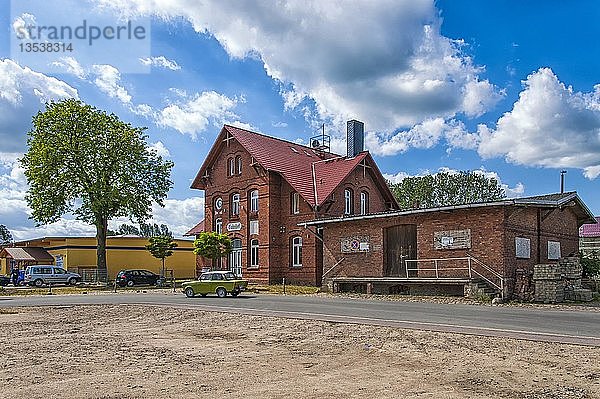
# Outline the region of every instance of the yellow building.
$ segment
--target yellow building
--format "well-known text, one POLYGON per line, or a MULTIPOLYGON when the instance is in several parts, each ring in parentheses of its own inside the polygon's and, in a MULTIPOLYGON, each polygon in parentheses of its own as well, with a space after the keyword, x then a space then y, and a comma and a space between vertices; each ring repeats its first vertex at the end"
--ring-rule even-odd
MULTIPOLYGON (((15 247, 35 247, 44 249, 53 256, 55 265, 60 266, 68 270, 81 274, 84 280, 92 280, 96 273, 97 261, 97 242, 95 237, 45 237, 15 243, 15 247)), ((149 242, 147 237, 129 236, 109 236, 107 240, 106 252, 107 260, 108 278, 112 280, 121 269, 145 269, 160 274, 161 260, 153 257, 145 247, 149 242)), ((173 255, 165 259, 165 268, 173 271, 174 277, 180 279, 196 277, 196 257, 193 251, 193 240, 173 239, 178 246, 174 250, 173 255)), ((10 274, 10 268, 6 259, 2 259, 0 264, 2 268, 2 274, 10 274)), ((167 278, 171 274, 167 272, 167 278)))

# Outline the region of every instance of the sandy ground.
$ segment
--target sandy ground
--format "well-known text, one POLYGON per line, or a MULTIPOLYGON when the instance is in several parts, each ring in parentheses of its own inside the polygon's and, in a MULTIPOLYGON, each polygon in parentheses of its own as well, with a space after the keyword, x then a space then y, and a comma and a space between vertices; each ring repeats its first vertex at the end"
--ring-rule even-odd
POLYGON ((203 312, 195 310, 127 305, 14 309, 18 313, 7 313, 7 309, 0 309, 0 331, 3 341, 0 363, 0 398, 181 398, 210 397, 297 398, 600 398, 600 348, 405 330, 390 328, 203 312))

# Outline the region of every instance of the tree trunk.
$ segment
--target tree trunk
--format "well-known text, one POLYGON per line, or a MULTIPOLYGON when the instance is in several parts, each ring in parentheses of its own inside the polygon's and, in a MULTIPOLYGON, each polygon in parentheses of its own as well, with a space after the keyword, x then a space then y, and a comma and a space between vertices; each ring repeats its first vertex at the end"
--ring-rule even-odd
POLYGON ((106 253, 107 222, 106 218, 102 217, 97 217, 96 227, 97 231, 97 263, 98 281, 106 283, 108 280, 107 270, 106 253))
POLYGON ((162 264, 161 277, 164 278, 165 278, 165 259, 163 256, 162 260, 162 264))

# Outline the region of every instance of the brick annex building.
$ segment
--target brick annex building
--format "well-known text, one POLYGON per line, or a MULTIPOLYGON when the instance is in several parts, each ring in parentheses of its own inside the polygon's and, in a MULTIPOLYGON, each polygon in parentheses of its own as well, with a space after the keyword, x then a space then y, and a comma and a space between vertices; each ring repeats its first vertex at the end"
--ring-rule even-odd
POLYGON ((369 152, 363 151, 364 127, 362 122, 352 120, 347 123, 348 151, 346 157, 329 153, 328 138, 325 134, 311 139, 309 147, 227 125, 223 127, 193 182, 191 188, 205 191, 205 219, 187 233, 193 235, 203 231, 215 231, 229 234, 232 240, 233 250, 227 259, 216 262, 199 258, 198 267, 230 269, 253 282, 280 283, 284 277, 289 282, 320 285, 323 272, 323 246, 320 238, 321 230, 299 227, 300 223, 319 218, 370 214, 399 208, 369 152))

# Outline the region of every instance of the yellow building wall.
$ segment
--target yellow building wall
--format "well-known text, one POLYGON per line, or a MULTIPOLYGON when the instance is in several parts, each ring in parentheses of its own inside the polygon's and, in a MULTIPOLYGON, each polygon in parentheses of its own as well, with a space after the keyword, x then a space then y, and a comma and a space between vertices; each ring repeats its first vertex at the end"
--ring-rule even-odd
MULTIPOLYGON (((145 247, 149 243, 147 238, 135 237, 107 237, 107 268, 109 279, 114 279, 117 273, 123 269, 145 269, 160 274, 161 260, 153 257, 145 247)), ((63 267, 69 270, 77 271, 81 268, 95 268, 97 264, 96 243, 96 238, 79 237, 69 238, 47 238, 43 240, 31 240, 28 246, 39 246, 44 248, 56 259, 59 254, 63 256, 63 267)), ((174 277, 179 279, 190 278, 195 278, 196 272, 196 257, 193 251, 193 241, 174 239, 178 246, 174 250, 173 255, 165 259, 165 269, 174 271, 174 277)), ((167 277, 171 276, 167 272, 167 277)))

